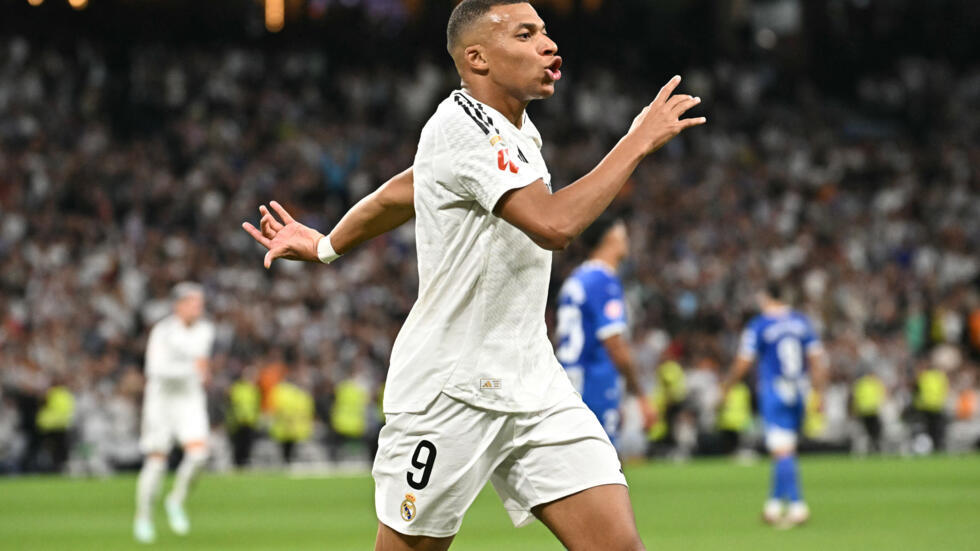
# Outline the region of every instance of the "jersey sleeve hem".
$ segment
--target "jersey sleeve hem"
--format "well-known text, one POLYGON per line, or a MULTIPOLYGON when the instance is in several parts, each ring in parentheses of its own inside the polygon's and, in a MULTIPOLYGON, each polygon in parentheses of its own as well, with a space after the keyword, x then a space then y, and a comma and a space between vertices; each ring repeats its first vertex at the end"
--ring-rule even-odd
POLYGON ((596 337, 600 340, 604 340, 618 334, 622 334, 626 331, 627 327, 624 322, 615 322, 599 328, 595 333, 596 337))
POLYGON ((539 180, 543 180, 543 176, 532 175, 523 180, 514 181, 511 185, 495 189, 493 194, 488 197, 488 202, 489 212, 494 213, 500 200, 508 193, 514 190, 523 188, 528 186, 539 180))

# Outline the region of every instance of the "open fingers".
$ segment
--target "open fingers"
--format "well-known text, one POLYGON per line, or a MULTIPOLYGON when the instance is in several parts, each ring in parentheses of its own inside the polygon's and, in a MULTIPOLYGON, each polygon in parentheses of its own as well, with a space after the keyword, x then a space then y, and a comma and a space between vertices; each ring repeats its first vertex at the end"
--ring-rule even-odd
POLYGON ((267 252, 264 258, 264 267, 268 270, 271 266, 273 261, 277 258, 282 257, 285 253, 287 249, 284 247, 276 247, 278 248, 271 249, 267 252))
POLYGON ((273 239, 284 226, 262 205, 259 209, 262 216, 260 222, 260 227, 262 234, 268 238, 273 239))
POLYGON ((675 102, 671 109, 672 113, 678 117, 683 114, 688 110, 701 103, 700 97, 693 97, 687 96, 685 99, 675 102))
POLYGON ((271 248, 271 240, 263 235, 261 231, 248 222, 244 222, 242 225, 243 229, 253 237, 259 243, 267 248, 271 248))
POLYGON ((276 201, 271 201, 270 205, 275 212, 279 215, 282 220, 284 225, 287 225, 295 221, 289 213, 276 201))
POLYGON ((682 130, 694 126, 700 125, 706 123, 706 117, 698 117, 694 118, 682 119, 677 122, 680 124, 682 130))
POLYGON ((677 94, 668 98, 665 103, 668 108, 673 108, 678 103, 684 100, 692 98, 692 96, 685 94, 677 94))
POLYGON ((278 221, 275 217, 268 209, 264 204, 259 207, 260 214, 262 215, 262 221, 268 223, 273 229, 277 231, 283 227, 283 224, 278 221))
POLYGON ((654 103, 664 104, 682 80, 679 75, 675 75, 662 87, 654 100, 654 103))

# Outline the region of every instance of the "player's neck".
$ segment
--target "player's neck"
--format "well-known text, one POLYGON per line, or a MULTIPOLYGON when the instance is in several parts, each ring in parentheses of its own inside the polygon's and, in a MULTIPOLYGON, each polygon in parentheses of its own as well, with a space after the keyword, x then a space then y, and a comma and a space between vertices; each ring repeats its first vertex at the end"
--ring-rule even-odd
POLYGON ((790 308, 787 304, 773 301, 766 303, 763 307, 763 312, 767 315, 777 316, 785 314, 789 312, 790 308))
POLYGON ((619 263, 619 259, 608 253, 604 253, 600 251, 595 253, 588 258, 588 261, 598 263, 606 268, 613 273, 617 272, 617 267, 619 263))
POLYGON ((494 86, 490 81, 479 81, 475 83, 464 82, 462 86, 463 90, 478 101, 492 108, 501 114, 514 126, 519 129, 523 124, 526 106, 530 102, 517 99, 499 87, 494 86))

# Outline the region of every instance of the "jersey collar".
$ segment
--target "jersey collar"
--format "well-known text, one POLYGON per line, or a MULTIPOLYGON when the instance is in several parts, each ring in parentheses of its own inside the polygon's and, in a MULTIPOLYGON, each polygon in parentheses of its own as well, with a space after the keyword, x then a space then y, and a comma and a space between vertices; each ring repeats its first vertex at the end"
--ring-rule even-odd
POLYGON ((543 140, 535 125, 532 123, 526 110, 523 114, 522 127, 518 128, 511 123, 507 117, 492 107, 476 99, 464 89, 457 90, 469 99, 483 108, 492 116, 496 125, 506 125, 513 130, 526 136, 532 140, 540 150, 543 144, 543 140))

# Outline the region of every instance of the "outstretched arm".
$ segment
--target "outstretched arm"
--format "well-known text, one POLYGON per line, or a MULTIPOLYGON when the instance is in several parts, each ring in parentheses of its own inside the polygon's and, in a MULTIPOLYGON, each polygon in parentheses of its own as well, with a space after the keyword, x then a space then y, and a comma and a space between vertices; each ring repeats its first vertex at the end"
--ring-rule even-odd
POLYGON ((345 214, 330 233, 331 244, 337 253, 344 254, 364 242, 395 229, 414 217, 414 198, 413 171, 410 167, 388 181, 360 201, 345 214))
POLYGON ((540 247, 551 250, 563 249, 605 210, 644 157, 657 150, 683 130, 706 122, 706 118, 679 119, 685 112, 700 103, 700 99, 686 95, 671 96, 681 79, 676 75, 660 91, 652 103, 637 116, 629 131, 593 170, 572 184, 552 194, 541 180, 509 192, 496 204, 494 212, 511 224, 522 230, 540 247))
MULTIPOLYGON (((343 254, 360 244, 404 224, 414 216, 414 193, 412 168, 409 168, 391 179, 353 206, 330 233, 328 242, 336 253, 343 254)), ((261 214, 260 229, 247 222, 242 223, 243 228, 257 241, 268 249, 263 265, 268 269, 276 258, 281 258, 314 262, 320 261, 317 251, 324 234, 298 222, 275 200, 269 204, 282 221, 277 219, 264 204, 258 208, 261 214)))

